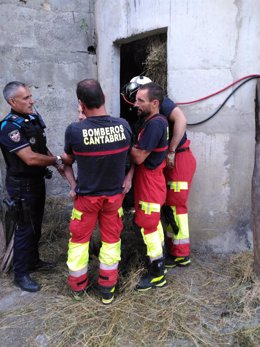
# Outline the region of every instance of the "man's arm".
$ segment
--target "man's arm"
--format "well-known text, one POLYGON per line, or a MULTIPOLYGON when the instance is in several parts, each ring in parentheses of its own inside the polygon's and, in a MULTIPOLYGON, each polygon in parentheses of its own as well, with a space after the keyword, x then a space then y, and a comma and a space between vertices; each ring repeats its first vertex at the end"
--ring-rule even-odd
POLYGON ((64 167, 64 173, 69 183, 70 187, 70 194, 69 192, 70 197, 74 200, 76 196, 75 190, 76 186, 76 181, 74 173, 72 166, 74 159, 73 155, 70 155, 65 153, 62 155, 62 159, 65 164, 64 167))
MULTIPOLYGON (((55 165, 55 167, 59 173, 63 178, 66 178, 64 171, 64 166, 63 164, 61 165, 55 165)), ((46 147, 47 151, 47 155, 49 156, 53 156, 52 152, 50 151, 48 147, 46 147)))
POLYGON ((53 165, 54 167, 56 164, 56 157, 42 154, 32 151, 31 147, 27 145, 27 147, 21 149, 15 152, 18 157, 27 165, 30 166, 38 166, 42 167, 49 166, 53 165))
POLYGON ((174 123, 173 132, 172 138, 171 138, 169 147, 169 151, 175 151, 182 138, 183 137, 186 130, 186 126, 187 122, 183 112, 182 111, 179 107, 175 107, 170 114, 169 119, 170 122, 174 123))
POLYGON ((174 165, 175 151, 182 138, 183 137, 186 130, 186 126, 187 122, 183 112, 182 111, 179 107, 175 107, 171 112, 169 117, 169 121, 173 123, 174 123, 173 128, 173 132, 172 137, 170 141, 167 158, 167 165, 171 167, 175 166, 174 165))
POLYGON ((134 163, 138 165, 142 164, 149 155, 151 152, 152 151, 148 151, 140 149, 133 147, 132 148, 130 154, 131 158, 134 163))

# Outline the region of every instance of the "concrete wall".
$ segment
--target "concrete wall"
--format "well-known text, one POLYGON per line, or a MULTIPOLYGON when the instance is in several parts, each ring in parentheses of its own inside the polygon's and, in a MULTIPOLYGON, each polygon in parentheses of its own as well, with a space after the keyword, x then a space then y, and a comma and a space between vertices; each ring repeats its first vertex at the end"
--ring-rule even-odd
MULTIPOLYGON (((30 84, 38 111, 43 116, 47 126, 47 135, 49 148, 56 154, 61 154, 63 150, 65 127, 77 117, 77 101, 75 91, 76 83, 80 80, 87 77, 96 77, 96 56, 88 53, 88 46, 95 46, 93 0, 0 0, 0 87, 1 91, 5 84, 13 80, 20 80, 30 84)), ((48 191, 52 194, 67 194, 68 186, 55 174, 53 180, 47 182, 48 191)), ((0 111, 1 119, 10 109, 4 100, 1 92, 0 97, 0 111)))
MULTIPOLYGON (((260 32, 260 2, 256 0, 243 1, 223 0, 166 0, 162 1, 154 0, 95 0, 95 19, 96 23, 98 75, 107 95, 107 108, 115 115, 119 115, 119 84, 120 44, 128 42, 162 30, 167 30, 168 70, 168 94, 177 102, 193 100, 215 92, 243 76, 253 73, 260 73, 260 59, 258 47, 260 32)), ((197 158, 197 168, 190 199, 190 224, 192 244, 194 248, 204 246, 219 252, 227 252, 252 246, 252 235, 250 229, 250 217, 251 181, 254 157, 254 102, 256 81, 254 80, 239 89, 215 118, 199 126, 188 127, 188 135, 192 142, 192 148, 197 158)), ((202 120, 212 114, 232 89, 230 89, 220 95, 197 104, 182 107, 190 123, 202 120)))

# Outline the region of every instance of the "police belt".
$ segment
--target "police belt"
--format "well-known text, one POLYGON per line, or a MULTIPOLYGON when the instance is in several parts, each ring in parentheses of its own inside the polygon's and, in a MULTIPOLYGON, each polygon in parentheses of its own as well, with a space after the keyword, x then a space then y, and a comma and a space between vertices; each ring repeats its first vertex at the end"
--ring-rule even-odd
POLYGON ((184 151, 189 151, 190 149, 191 148, 188 147, 184 148, 176 149, 175 153, 186 152, 184 151))
POLYGON ((18 186, 22 187, 33 186, 44 180, 44 177, 42 176, 32 176, 28 177, 18 176, 10 176, 9 174, 7 178, 6 176, 6 180, 8 183, 8 185, 15 186, 17 187, 18 186))

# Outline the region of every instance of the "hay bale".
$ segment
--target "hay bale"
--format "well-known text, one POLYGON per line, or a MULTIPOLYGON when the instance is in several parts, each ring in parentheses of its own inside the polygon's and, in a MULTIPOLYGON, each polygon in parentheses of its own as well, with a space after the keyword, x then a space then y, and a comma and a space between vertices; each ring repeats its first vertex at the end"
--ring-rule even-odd
POLYGON ((153 38, 155 39, 150 39, 147 48, 147 55, 146 59, 144 63, 144 75, 148 76, 153 81, 159 84, 163 88, 166 93, 167 89, 167 48, 166 41, 161 39, 160 37, 153 38))

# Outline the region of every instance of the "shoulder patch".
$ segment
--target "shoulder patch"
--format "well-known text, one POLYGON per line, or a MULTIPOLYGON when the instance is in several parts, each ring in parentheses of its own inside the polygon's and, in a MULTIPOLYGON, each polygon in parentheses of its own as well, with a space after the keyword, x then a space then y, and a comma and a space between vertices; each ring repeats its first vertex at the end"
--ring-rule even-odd
POLYGON ((21 136, 19 130, 17 129, 12 131, 8 134, 8 135, 13 142, 19 142, 21 140, 21 136))

